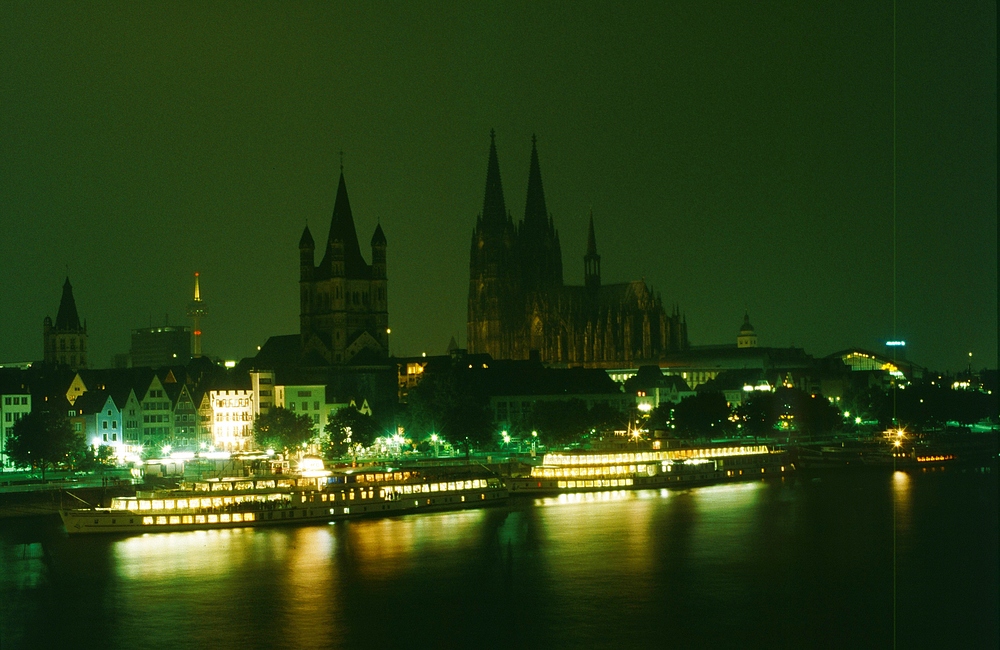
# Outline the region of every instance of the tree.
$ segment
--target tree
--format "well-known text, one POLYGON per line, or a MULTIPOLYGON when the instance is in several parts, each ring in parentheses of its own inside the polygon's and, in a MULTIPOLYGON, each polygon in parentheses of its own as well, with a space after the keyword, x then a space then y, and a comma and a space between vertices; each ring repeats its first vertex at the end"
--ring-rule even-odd
POLYGON ((300 447, 314 436, 313 422, 308 415, 300 415, 281 407, 274 407, 268 413, 259 415, 255 420, 253 426, 253 435, 256 446, 262 449, 286 450, 300 447))
POLYGON ((43 481, 47 468, 70 463, 74 457, 86 457, 86 444, 82 433, 74 433, 67 417, 51 411, 34 411, 23 418, 14 425, 8 438, 7 453, 15 465, 41 468, 43 481))
POLYGON ((328 439, 326 454, 327 458, 339 458, 349 454, 356 444, 365 447, 373 445, 378 433, 378 426, 372 417, 362 413, 352 407, 346 407, 338 410, 328 422, 325 430, 328 439))
POLYGON ((763 392, 755 391, 737 408, 737 413, 743 424, 743 429, 749 434, 755 437, 772 433, 779 418, 780 413, 774 393, 769 391, 763 392))
POLYGON ((730 408, 723 394, 719 392, 699 392, 682 400, 675 408, 674 412, 677 429, 684 432, 698 434, 709 437, 721 434, 728 426, 729 422, 730 408))
POLYGON ((585 402, 579 399, 540 401, 535 404, 524 426, 527 431, 538 431, 540 439, 547 445, 563 446, 581 442, 594 430, 604 433, 627 427, 626 416, 605 403, 598 403, 588 409, 585 402))
POLYGON ((416 433, 437 433, 445 439, 464 444, 466 437, 472 445, 483 446, 496 442, 492 413, 489 407, 489 400, 474 377, 474 373, 462 367, 452 367, 444 371, 427 374, 410 394, 406 412, 407 430, 416 433))

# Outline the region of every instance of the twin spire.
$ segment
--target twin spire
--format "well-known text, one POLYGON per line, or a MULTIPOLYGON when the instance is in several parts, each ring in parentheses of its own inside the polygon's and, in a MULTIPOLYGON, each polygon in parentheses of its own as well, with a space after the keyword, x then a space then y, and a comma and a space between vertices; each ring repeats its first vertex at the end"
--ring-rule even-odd
MULTIPOLYGON (((547 208, 539 161, 536 136, 532 134, 532 144, 524 216, 516 228, 505 206, 494 132, 491 128, 484 203, 473 237, 473 246, 499 246, 496 253, 502 256, 501 249, 507 248, 517 261, 518 272, 524 289, 530 291, 563 284, 561 247, 558 234, 547 208)), ((588 286, 599 286, 600 273, 591 213, 589 226, 587 254, 585 258, 585 278, 588 286)))

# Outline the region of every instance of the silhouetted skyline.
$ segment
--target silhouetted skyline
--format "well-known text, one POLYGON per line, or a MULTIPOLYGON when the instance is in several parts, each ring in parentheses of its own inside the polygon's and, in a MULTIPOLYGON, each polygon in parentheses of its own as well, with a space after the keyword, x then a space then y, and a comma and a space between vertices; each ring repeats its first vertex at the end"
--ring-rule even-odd
MULTIPOLYGON (((67 271, 81 318, 88 322, 92 366, 108 366, 114 353, 127 351, 131 328, 184 323, 196 270, 210 314, 202 321, 204 352, 228 358, 248 357, 271 335, 298 333, 298 240, 307 222, 319 242, 327 238, 341 158, 362 250, 379 222, 387 237, 390 349, 395 354, 443 353, 452 335, 464 346, 471 232, 482 207, 490 129, 494 127, 507 207, 516 221, 523 216, 532 134, 536 134, 546 201, 561 239, 565 282, 582 285, 588 214, 592 208, 605 281, 643 279, 686 314, 692 345, 734 342, 746 309, 763 346, 800 346, 818 357, 852 345, 877 349, 893 334, 893 6, 858 2, 818 6, 789 2, 766 5, 684 2, 626 12, 613 3, 586 2, 558 8, 530 3, 471 6, 185 4, 2 5, 0 12, 0 220, 2 224, 0 362, 41 359, 42 318, 55 315, 67 271)), ((996 4, 922 4, 897 7, 897 337, 909 341, 908 358, 936 369, 980 367, 997 364, 996 4)))

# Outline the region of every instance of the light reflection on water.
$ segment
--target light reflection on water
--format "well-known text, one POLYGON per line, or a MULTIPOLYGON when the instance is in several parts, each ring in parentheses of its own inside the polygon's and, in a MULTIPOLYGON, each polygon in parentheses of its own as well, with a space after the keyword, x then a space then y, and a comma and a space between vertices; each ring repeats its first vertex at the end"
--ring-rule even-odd
POLYGON ((898 517, 900 607, 902 641, 933 641, 935 637, 910 632, 931 615, 955 621, 943 642, 996 639, 996 476, 896 474, 826 475, 786 481, 740 483, 684 489, 582 493, 542 499, 515 499, 505 507, 344 522, 320 526, 202 531, 119 538, 48 538, 45 543, 21 545, 0 534, 0 648, 50 647, 62 641, 74 647, 322 648, 414 645, 418 647, 648 647, 670 642, 683 647, 717 644, 799 646, 820 628, 831 645, 881 645, 891 642, 893 507, 898 517), (87 643, 80 644, 78 630, 87 629, 87 643))

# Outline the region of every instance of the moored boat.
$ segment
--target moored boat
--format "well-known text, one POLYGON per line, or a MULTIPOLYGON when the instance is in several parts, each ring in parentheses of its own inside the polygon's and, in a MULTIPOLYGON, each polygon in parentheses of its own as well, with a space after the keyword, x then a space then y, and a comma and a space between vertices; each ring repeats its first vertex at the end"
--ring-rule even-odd
POLYGON ((331 521, 368 516, 385 516, 414 511, 456 509, 493 504, 506 498, 509 493, 498 477, 486 476, 452 476, 378 468, 367 468, 341 472, 320 470, 294 475, 271 475, 214 479, 180 484, 179 488, 137 492, 136 496, 113 498, 109 507, 61 509, 60 515, 68 534, 107 533, 144 533, 331 521))
POLYGON ((626 451, 590 451, 549 453, 544 456, 542 464, 532 468, 530 476, 505 479, 511 494, 521 493, 532 494, 606 490, 655 488, 732 480, 742 480, 783 473, 792 469, 783 452, 771 450, 765 445, 714 445, 702 447, 666 450, 626 451))

